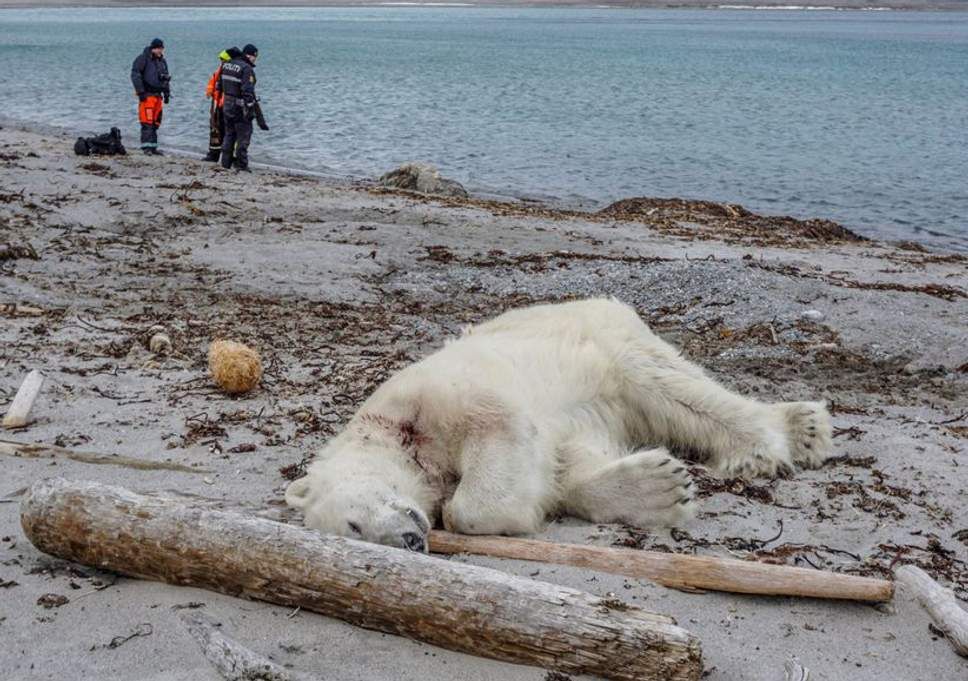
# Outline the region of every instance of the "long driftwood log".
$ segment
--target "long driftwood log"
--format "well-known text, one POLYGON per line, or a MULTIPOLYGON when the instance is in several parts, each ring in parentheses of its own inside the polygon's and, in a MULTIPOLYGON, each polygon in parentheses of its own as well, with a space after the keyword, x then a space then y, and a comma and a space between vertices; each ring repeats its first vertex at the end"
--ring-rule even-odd
POLYGON ((646 579, 669 587, 690 590, 700 589, 751 594, 793 596, 878 602, 889 601, 893 595, 893 583, 889 581, 794 567, 704 556, 695 556, 617 548, 562 544, 533 540, 502 537, 469 536, 433 531, 430 536, 429 547, 431 552, 444 554, 465 553, 576 566, 636 578, 646 579))
POLYGON ((368 628, 398 634, 457 651, 574 674, 588 674, 628 681, 696 681, 702 672, 700 641, 665 616, 649 613, 614 598, 601 598, 584 592, 415 553, 334 537, 264 519, 197 506, 170 498, 144 496, 119 487, 51 478, 33 484, 21 502, 21 523, 25 533, 38 549, 55 556, 141 578, 193 586, 322 613, 368 628))

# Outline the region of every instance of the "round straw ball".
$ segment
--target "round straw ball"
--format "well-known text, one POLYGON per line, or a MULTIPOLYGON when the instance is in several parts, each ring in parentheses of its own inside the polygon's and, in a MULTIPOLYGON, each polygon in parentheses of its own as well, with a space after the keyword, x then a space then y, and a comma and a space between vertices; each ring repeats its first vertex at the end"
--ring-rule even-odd
POLYGON ((241 343, 227 340, 218 340, 211 343, 208 354, 209 369, 214 381, 228 394, 239 394, 247 392, 258 384, 262 375, 262 366, 260 356, 256 351, 241 343))

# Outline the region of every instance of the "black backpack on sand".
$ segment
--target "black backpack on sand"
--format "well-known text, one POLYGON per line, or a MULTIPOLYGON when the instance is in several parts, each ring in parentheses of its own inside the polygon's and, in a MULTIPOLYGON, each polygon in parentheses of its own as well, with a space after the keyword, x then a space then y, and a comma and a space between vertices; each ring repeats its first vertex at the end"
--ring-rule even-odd
POLYGON ((74 150, 76 155, 86 156, 91 154, 98 155, 126 155, 126 151, 121 141, 121 131, 114 126, 109 133, 87 138, 79 137, 75 143, 74 150))

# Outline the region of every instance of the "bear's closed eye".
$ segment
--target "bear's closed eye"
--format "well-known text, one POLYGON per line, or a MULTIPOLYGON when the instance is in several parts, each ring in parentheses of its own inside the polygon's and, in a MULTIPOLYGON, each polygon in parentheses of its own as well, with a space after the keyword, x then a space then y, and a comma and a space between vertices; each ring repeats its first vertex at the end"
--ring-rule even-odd
POLYGON ((362 535, 361 529, 359 525, 349 520, 347 524, 350 530, 350 531, 358 535, 362 535))

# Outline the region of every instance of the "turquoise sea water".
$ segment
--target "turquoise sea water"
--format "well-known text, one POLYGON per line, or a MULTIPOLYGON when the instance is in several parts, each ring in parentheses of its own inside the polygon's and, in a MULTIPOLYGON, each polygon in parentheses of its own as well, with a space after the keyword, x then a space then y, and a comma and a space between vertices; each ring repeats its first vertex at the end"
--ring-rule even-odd
POLYGON ((253 159, 346 176, 375 176, 405 161, 425 159, 473 189, 597 206, 628 195, 677 196, 739 202, 756 211, 833 218, 867 234, 968 248, 968 13, 681 10, 529 9, 375 7, 350 9, 101 9, 0 11, 0 116, 97 132, 119 124, 130 146, 137 147, 136 104, 128 79, 131 60, 156 34, 166 40, 174 94, 161 135, 162 144, 205 152, 208 123, 203 90, 221 48, 253 42, 260 47, 259 90, 273 131, 255 135, 253 159))

